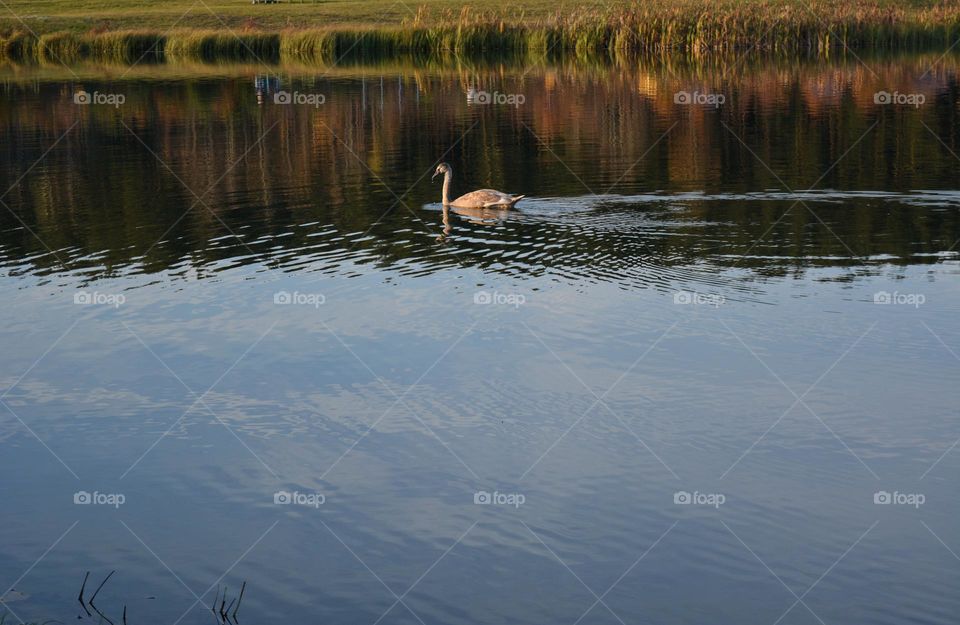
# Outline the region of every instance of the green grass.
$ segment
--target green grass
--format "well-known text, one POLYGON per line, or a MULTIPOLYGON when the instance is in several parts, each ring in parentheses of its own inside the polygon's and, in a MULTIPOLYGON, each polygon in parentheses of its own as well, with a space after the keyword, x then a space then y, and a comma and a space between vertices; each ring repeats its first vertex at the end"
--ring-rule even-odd
POLYGON ((737 51, 808 52, 819 54, 842 48, 897 49, 949 46, 960 33, 960 0, 936 2, 850 1, 815 0, 809 5, 803 0, 651 0, 565 10, 541 0, 511 6, 488 0, 455 10, 449 0, 436 0, 420 5, 415 12, 384 0, 363 0, 252 5, 246 0, 220 0, 191 9, 190 0, 167 0, 140 7, 134 0, 77 0, 31 0, 29 15, 0 19, 0 55, 17 62, 75 62, 87 60, 129 63, 148 55, 159 60, 298 62, 330 63, 339 60, 376 60, 398 55, 414 59, 459 58, 571 58, 594 61, 628 60, 641 55, 714 55, 737 51))
MULTIPOLYGON (((205 29, 228 27, 238 29, 250 26, 275 31, 293 27, 310 27, 395 25, 404 20, 426 19, 446 22, 457 17, 465 3, 452 0, 322 0, 287 1, 270 5, 252 5, 249 0, 204 0, 203 4, 190 0, 9 0, 5 3, 37 33, 64 30, 80 31, 91 29, 154 29, 164 31, 178 27, 205 29)), ((521 3, 504 0, 472 0, 466 4, 473 13, 494 14, 508 20, 532 23, 553 17, 558 12, 568 14, 581 10, 593 13, 604 12, 612 3, 599 1, 566 3, 553 0, 525 0, 521 3)), ((732 8, 771 4, 805 10, 802 0, 780 0, 774 3, 751 0, 645 0, 641 4, 661 13, 702 11, 724 13, 732 8)), ((819 10, 831 4, 844 8, 864 4, 882 9, 900 9, 911 12, 928 10, 940 3, 928 0, 873 0, 867 3, 849 2, 828 2, 821 0, 812 3, 819 10)), ((24 27, 22 23, 4 10, 0 16, 0 28, 24 27)))

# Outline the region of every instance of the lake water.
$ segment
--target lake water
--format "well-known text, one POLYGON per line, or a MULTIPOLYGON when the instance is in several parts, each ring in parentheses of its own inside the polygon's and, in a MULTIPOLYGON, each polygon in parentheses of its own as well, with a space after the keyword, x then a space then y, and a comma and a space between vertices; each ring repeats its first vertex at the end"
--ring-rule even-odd
POLYGON ((958 517, 960 313, 960 123, 958 59, 930 56, 615 68, 579 66, 319 69, 250 66, 8 67, 0 70, 0 302, 0 457, 4 518, 0 533, 0 595, 10 619, 97 622, 76 599, 87 570, 86 599, 112 570, 95 603, 113 622, 186 624, 211 622, 210 606, 232 603, 246 581, 237 619, 243 623, 569 623, 954 623, 960 618, 958 517), (443 211, 433 169, 441 159, 452 164, 454 195, 484 186, 528 195, 513 212, 443 211))

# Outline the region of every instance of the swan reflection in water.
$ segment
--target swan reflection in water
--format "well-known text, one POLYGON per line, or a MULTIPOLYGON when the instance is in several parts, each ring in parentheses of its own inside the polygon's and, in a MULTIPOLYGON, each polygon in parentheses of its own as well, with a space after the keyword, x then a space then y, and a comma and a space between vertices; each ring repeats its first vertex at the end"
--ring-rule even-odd
POLYGON ((438 242, 445 243, 451 235, 453 228, 450 217, 451 211, 472 224, 487 226, 499 224, 508 219, 511 215, 515 215, 518 211, 509 207, 499 208, 461 208, 442 205, 442 231, 437 237, 438 242))

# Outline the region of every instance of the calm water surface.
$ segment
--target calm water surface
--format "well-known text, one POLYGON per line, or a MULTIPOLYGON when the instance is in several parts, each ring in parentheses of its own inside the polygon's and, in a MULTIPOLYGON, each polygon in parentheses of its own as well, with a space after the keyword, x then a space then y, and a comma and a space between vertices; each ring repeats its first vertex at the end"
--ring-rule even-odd
POLYGON ((930 56, 809 63, 743 63, 733 67, 412 69, 194 68, 4 68, 0 104, 0 302, 0 442, 4 520, 0 533, 0 597, 15 620, 89 620, 76 595, 88 570, 87 596, 113 570, 96 603, 112 621, 173 624, 210 622, 215 595, 229 602, 247 582, 238 620, 247 623, 955 623, 959 617, 958 449, 960 154, 957 59, 930 56), (454 167, 454 194, 485 186, 529 195, 514 213, 443 211, 430 176, 438 159, 454 167), (922 106, 875 103, 879 91, 924 96, 922 106), (719 106, 677 104, 680 91, 724 96, 719 106), (77 91, 124 98, 121 105, 74 103, 77 91), (276 102, 278 90, 300 103, 276 102))

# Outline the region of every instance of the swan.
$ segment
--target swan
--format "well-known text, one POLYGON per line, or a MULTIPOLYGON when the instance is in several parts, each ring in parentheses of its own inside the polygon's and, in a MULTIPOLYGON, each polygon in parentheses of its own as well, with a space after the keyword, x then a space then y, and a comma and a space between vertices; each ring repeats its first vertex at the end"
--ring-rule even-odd
POLYGON ((512 195, 489 189, 482 189, 468 193, 450 201, 449 196, 449 189, 452 178, 452 167, 447 163, 441 163, 437 167, 431 180, 435 179, 440 174, 444 175, 442 195, 443 205, 458 208, 510 208, 526 195, 512 195))

